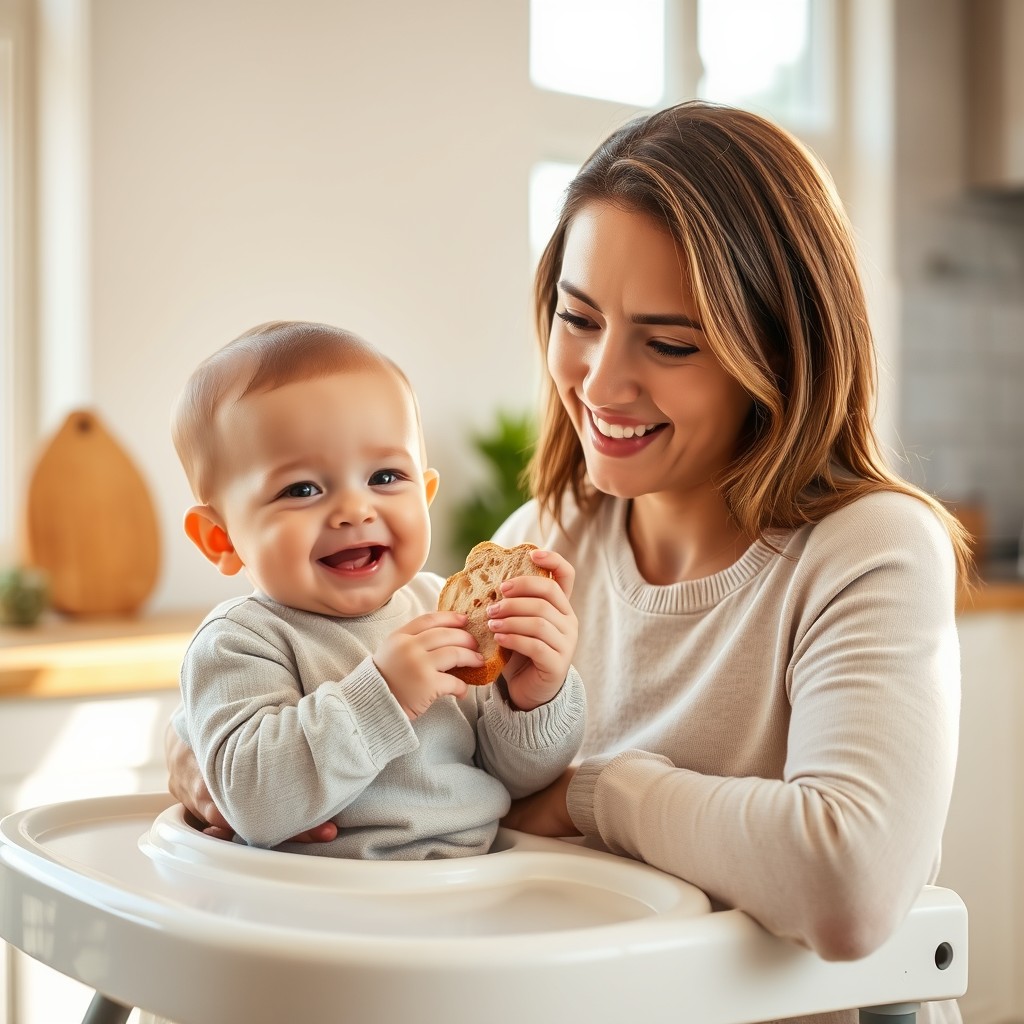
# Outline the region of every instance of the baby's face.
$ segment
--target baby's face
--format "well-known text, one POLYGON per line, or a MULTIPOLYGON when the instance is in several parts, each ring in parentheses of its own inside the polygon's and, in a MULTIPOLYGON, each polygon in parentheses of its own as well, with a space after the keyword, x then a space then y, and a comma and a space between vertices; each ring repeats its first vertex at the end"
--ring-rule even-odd
POLYGON ((430 546, 429 502, 436 486, 436 473, 423 467, 421 440, 413 401, 406 386, 386 369, 369 369, 291 383, 269 392, 250 395, 224 409, 216 419, 222 457, 216 503, 231 542, 254 586, 284 605, 331 616, 358 616, 380 608, 423 567, 430 546))

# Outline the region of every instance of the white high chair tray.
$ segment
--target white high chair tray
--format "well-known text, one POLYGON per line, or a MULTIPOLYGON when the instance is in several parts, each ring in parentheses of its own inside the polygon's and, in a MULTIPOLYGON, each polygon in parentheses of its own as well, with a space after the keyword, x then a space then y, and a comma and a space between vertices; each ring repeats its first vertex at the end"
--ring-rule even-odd
POLYGON ((925 888, 902 927, 882 948, 860 962, 832 963, 766 932, 740 911, 713 912, 702 891, 648 866, 571 843, 502 830, 490 855, 431 862, 359 862, 260 850, 212 839, 191 828, 169 794, 152 794, 61 803, 12 814, 0 822, 0 936, 33 957, 124 1005, 138 1006, 183 1024, 217 1021, 276 1024, 283 1020, 392 1024, 413 1020, 443 1024, 538 1024, 567 1021, 733 1024, 835 1009, 956 997, 967 989, 967 917, 960 897, 946 889, 925 888))

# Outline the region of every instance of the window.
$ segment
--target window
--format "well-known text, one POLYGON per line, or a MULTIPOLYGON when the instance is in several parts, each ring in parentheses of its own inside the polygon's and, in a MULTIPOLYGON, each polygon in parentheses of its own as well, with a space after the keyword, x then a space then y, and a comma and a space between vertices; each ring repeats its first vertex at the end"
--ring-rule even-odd
POLYGON ((530 66, 532 82, 542 88, 583 96, 645 106, 658 104, 665 92, 665 23, 664 0, 530 0, 530 66))
POLYGON ((701 97, 763 112, 796 130, 807 129, 822 131, 834 114, 831 51, 828 40, 832 32, 830 4, 805 0, 719 0, 699 4, 697 36, 704 72, 698 91, 701 97))
POLYGON ((772 118, 800 136, 841 180, 842 156, 838 126, 839 0, 530 0, 530 75, 536 90, 537 157, 529 182, 531 249, 535 262, 557 217, 557 201, 574 170, 609 132, 634 114, 697 96, 748 108, 772 118))

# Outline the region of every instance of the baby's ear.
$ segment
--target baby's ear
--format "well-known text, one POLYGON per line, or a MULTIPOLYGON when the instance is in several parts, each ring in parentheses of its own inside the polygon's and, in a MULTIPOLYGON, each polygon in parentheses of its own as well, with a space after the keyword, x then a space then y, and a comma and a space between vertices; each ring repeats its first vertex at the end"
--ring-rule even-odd
POLYGON ((213 509, 205 505, 196 505, 187 511, 184 522, 185 532, 202 554, 216 566, 222 574, 229 576, 237 573, 243 568, 243 564, 213 509))
POLYGON ((437 492, 439 484, 439 472, 433 468, 429 468, 424 471, 424 483, 426 495, 426 499, 428 506, 432 503, 437 492))

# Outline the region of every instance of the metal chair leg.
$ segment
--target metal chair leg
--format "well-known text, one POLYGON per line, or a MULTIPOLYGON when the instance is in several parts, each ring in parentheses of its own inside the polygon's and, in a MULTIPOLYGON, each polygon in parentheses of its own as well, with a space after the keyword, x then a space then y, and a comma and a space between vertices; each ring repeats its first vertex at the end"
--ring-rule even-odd
POLYGON ((859 1009, 859 1024, 916 1024, 920 1003, 901 1003, 887 1006, 877 1006, 859 1009))
POLYGON ((81 1024, 125 1024, 132 1011, 132 1007, 126 1007, 97 992, 92 999, 81 1024))

